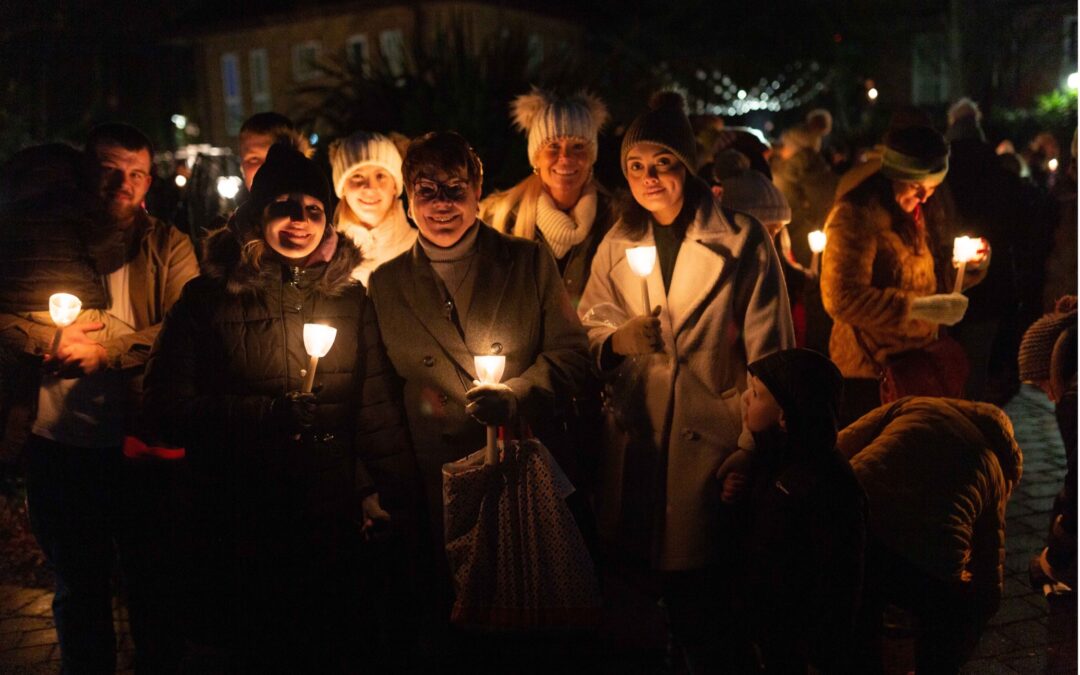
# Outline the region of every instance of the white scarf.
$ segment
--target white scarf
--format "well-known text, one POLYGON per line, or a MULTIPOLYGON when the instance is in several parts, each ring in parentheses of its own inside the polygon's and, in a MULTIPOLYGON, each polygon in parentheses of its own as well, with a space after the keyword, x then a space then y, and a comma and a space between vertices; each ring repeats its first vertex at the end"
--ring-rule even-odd
POLYGON ((582 242, 588 235, 595 219, 597 207, 597 194, 593 185, 588 185, 576 204, 569 213, 558 208, 545 190, 541 192, 537 206, 536 225, 541 231, 557 259, 563 258, 572 247, 582 242))
POLYGON ((417 232, 407 221, 402 205, 399 202, 393 206, 385 219, 375 227, 370 229, 360 224, 350 224, 341 229, 359 248, 363 257, 362 262, 352 271, 352 277, 359 280, 366 286, 370 275, 378 266, 411 248, 416 240, 417 232))

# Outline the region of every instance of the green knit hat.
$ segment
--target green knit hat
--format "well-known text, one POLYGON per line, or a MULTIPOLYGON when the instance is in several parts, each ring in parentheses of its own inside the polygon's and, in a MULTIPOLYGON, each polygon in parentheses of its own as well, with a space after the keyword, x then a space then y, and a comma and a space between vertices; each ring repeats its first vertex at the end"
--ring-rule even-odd
POLYGON ((696 142, 693 130, 685 111, 685 101, 677 91, 661 91, 651 97, 649 104, 650 109, 638 116, 630 126, 623 138, 620 157, 622 170, 625 176, 627 156, 632 148, 643 143, 651 143, 662 147, 672 152, 684 165, 690 174, 696 174, 696 142))
POLYGON ((939 133, 928 127, 920 126, 913 126, 888 132, 885 141, 885 147, 882 157, 882 166, 881 173, 887 178, 894 180, 915 182, 940 183, 944 178, 948 170, 949 147, 944 138, 939 133))

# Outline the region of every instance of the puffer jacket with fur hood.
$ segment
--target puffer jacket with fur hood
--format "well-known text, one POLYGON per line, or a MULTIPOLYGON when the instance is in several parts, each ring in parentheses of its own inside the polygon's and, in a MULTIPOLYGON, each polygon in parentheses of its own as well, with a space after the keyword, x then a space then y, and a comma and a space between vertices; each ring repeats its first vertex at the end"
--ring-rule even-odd
POLYGON ((259 266, 242 263, 240 238, 230 229, 223 229, 208 238, 202 276, 189 283, 167 318, 149 362, 146 381, 148 404, 163 439, 186 447, 193 470, 204 475, 248 475, 236 485, 251 500, 244 508, 280 510, 298 514, 357 513, 361 497, 377 489, 386 507, 393 508, 409 495, 412 459, 398 392, 379 334, 373 307, 362 285, 350 278, 360 253, 346 238, 337 238, 328 262, 300 269, 264 253, 259 266), (328 324, 338 330, 332 349, 319 361, 315 382, 320 388, 315 422, 310 433, 296 440, 276 425, 270 408, 274 398, 300 388, 308 361, 303 341, 304 323, 328 324))
POLYGON ((927 397, 908 397, 873 410, 841 432, 837 447, 847 458, 867 495, 870 513, 869 529, 882 543, 932 577, 949 582, 972 583, 979 596, 996 607, 1002 589, 1005 548, 1005 508, 1008 500, 1022 473, 1022 453, 1013 436, 1012 423, 1002 409, 986 403, 927 397))

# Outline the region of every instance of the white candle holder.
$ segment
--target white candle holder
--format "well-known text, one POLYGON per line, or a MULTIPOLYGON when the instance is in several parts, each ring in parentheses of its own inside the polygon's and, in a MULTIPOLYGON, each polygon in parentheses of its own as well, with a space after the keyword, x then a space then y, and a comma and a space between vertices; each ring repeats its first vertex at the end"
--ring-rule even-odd
POLYGON ((66 293, 56 293, 49 296, 49 313, 57 329, 55 333, 50 353, 55 357, 61 340, 63 328, 74 323, 82 308, 81 300, 74 295, 66 293))
POLYGON ((963 290, 963 282, 967 264, 977 257, 981 246, 981 239, 962 236, 954 239, 953 257, 957 265, 957 272, 954 285, 953 293, 961 293, 963 290))
MULTIPOLYGON (((505 368, 506 357, 502 355, 474 355, 474 362, 478 381, 482 384, 498 384, 502 379, 505 368)), ((487 435, 487 441, 485 449, 485 464, 492 465, 498 463, 499 451, 497 437, 497 426, 488 425, 486 429, 487 435)))
POLYGON ((644 312, 646 316, 652 311, 648 288, 648 278, 656 265, 657 251, 655 246, 641 246, 626 249, 627 260, 634 274, 641 279, 641 284, 644 312))
POLYGON ((333 345, 336 338, 337 329, 326 325, 308 323, 304 324, 303 337, 305 348, 310 358, 308 367, 302 387, 302 392, 311 393, 314 383, 314 379, 319 359, 325 356, 333 345))

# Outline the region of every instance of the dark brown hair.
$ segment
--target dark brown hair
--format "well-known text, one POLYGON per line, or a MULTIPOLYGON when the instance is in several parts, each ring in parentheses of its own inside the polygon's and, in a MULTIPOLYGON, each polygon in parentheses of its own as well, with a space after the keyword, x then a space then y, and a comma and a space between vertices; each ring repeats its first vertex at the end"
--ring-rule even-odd
POLYGON ((411 141, 406 149, 402 169, 406 190, 411 194, 413 185, 424 173, 432 171, 443 172, 450 174, 463 171, 470 186, 475 189, 481 187, 483 175, 482 163, 475 151, 464 137, 453 131, 445 132, 430 132, 411 141))
MULTIPOLYGON (((682 239, 704 200, 714 198, 709 186, 704 180, 686 170, 683 188, 683 202, 681 210, 671 225, 678 238, 682 239)), ((621 201, 621 217, 625 231, 632 240, 639 240, 648 232, 652 214, 635 200, 631 192, 627 191, 621 201)))
POLYGON ((98 125, 91 130, 87 138, 85 148, 88 153, 93 153, 101 145, 109 145, 118 146, 128 151, 135 152, 145 149, 153 162, 154 149, 151 141, 144 133, 132 125, 117 122, 98 125))
MULTIPOLYGON (((872 175, 841 198, 841 200, 864 208, 875 202, 889 214, 893 229, 905 244, 921 254, 923 242, 919 235, 914 215, 903 211, 896 200, 893 188, 893 181, 879 172, 872 175)), ((934 247, 937 237, 936 229, 937 221, 935 210, 937 203, 932 197, 923 207, 927 226, 927 244, 934 247)))

